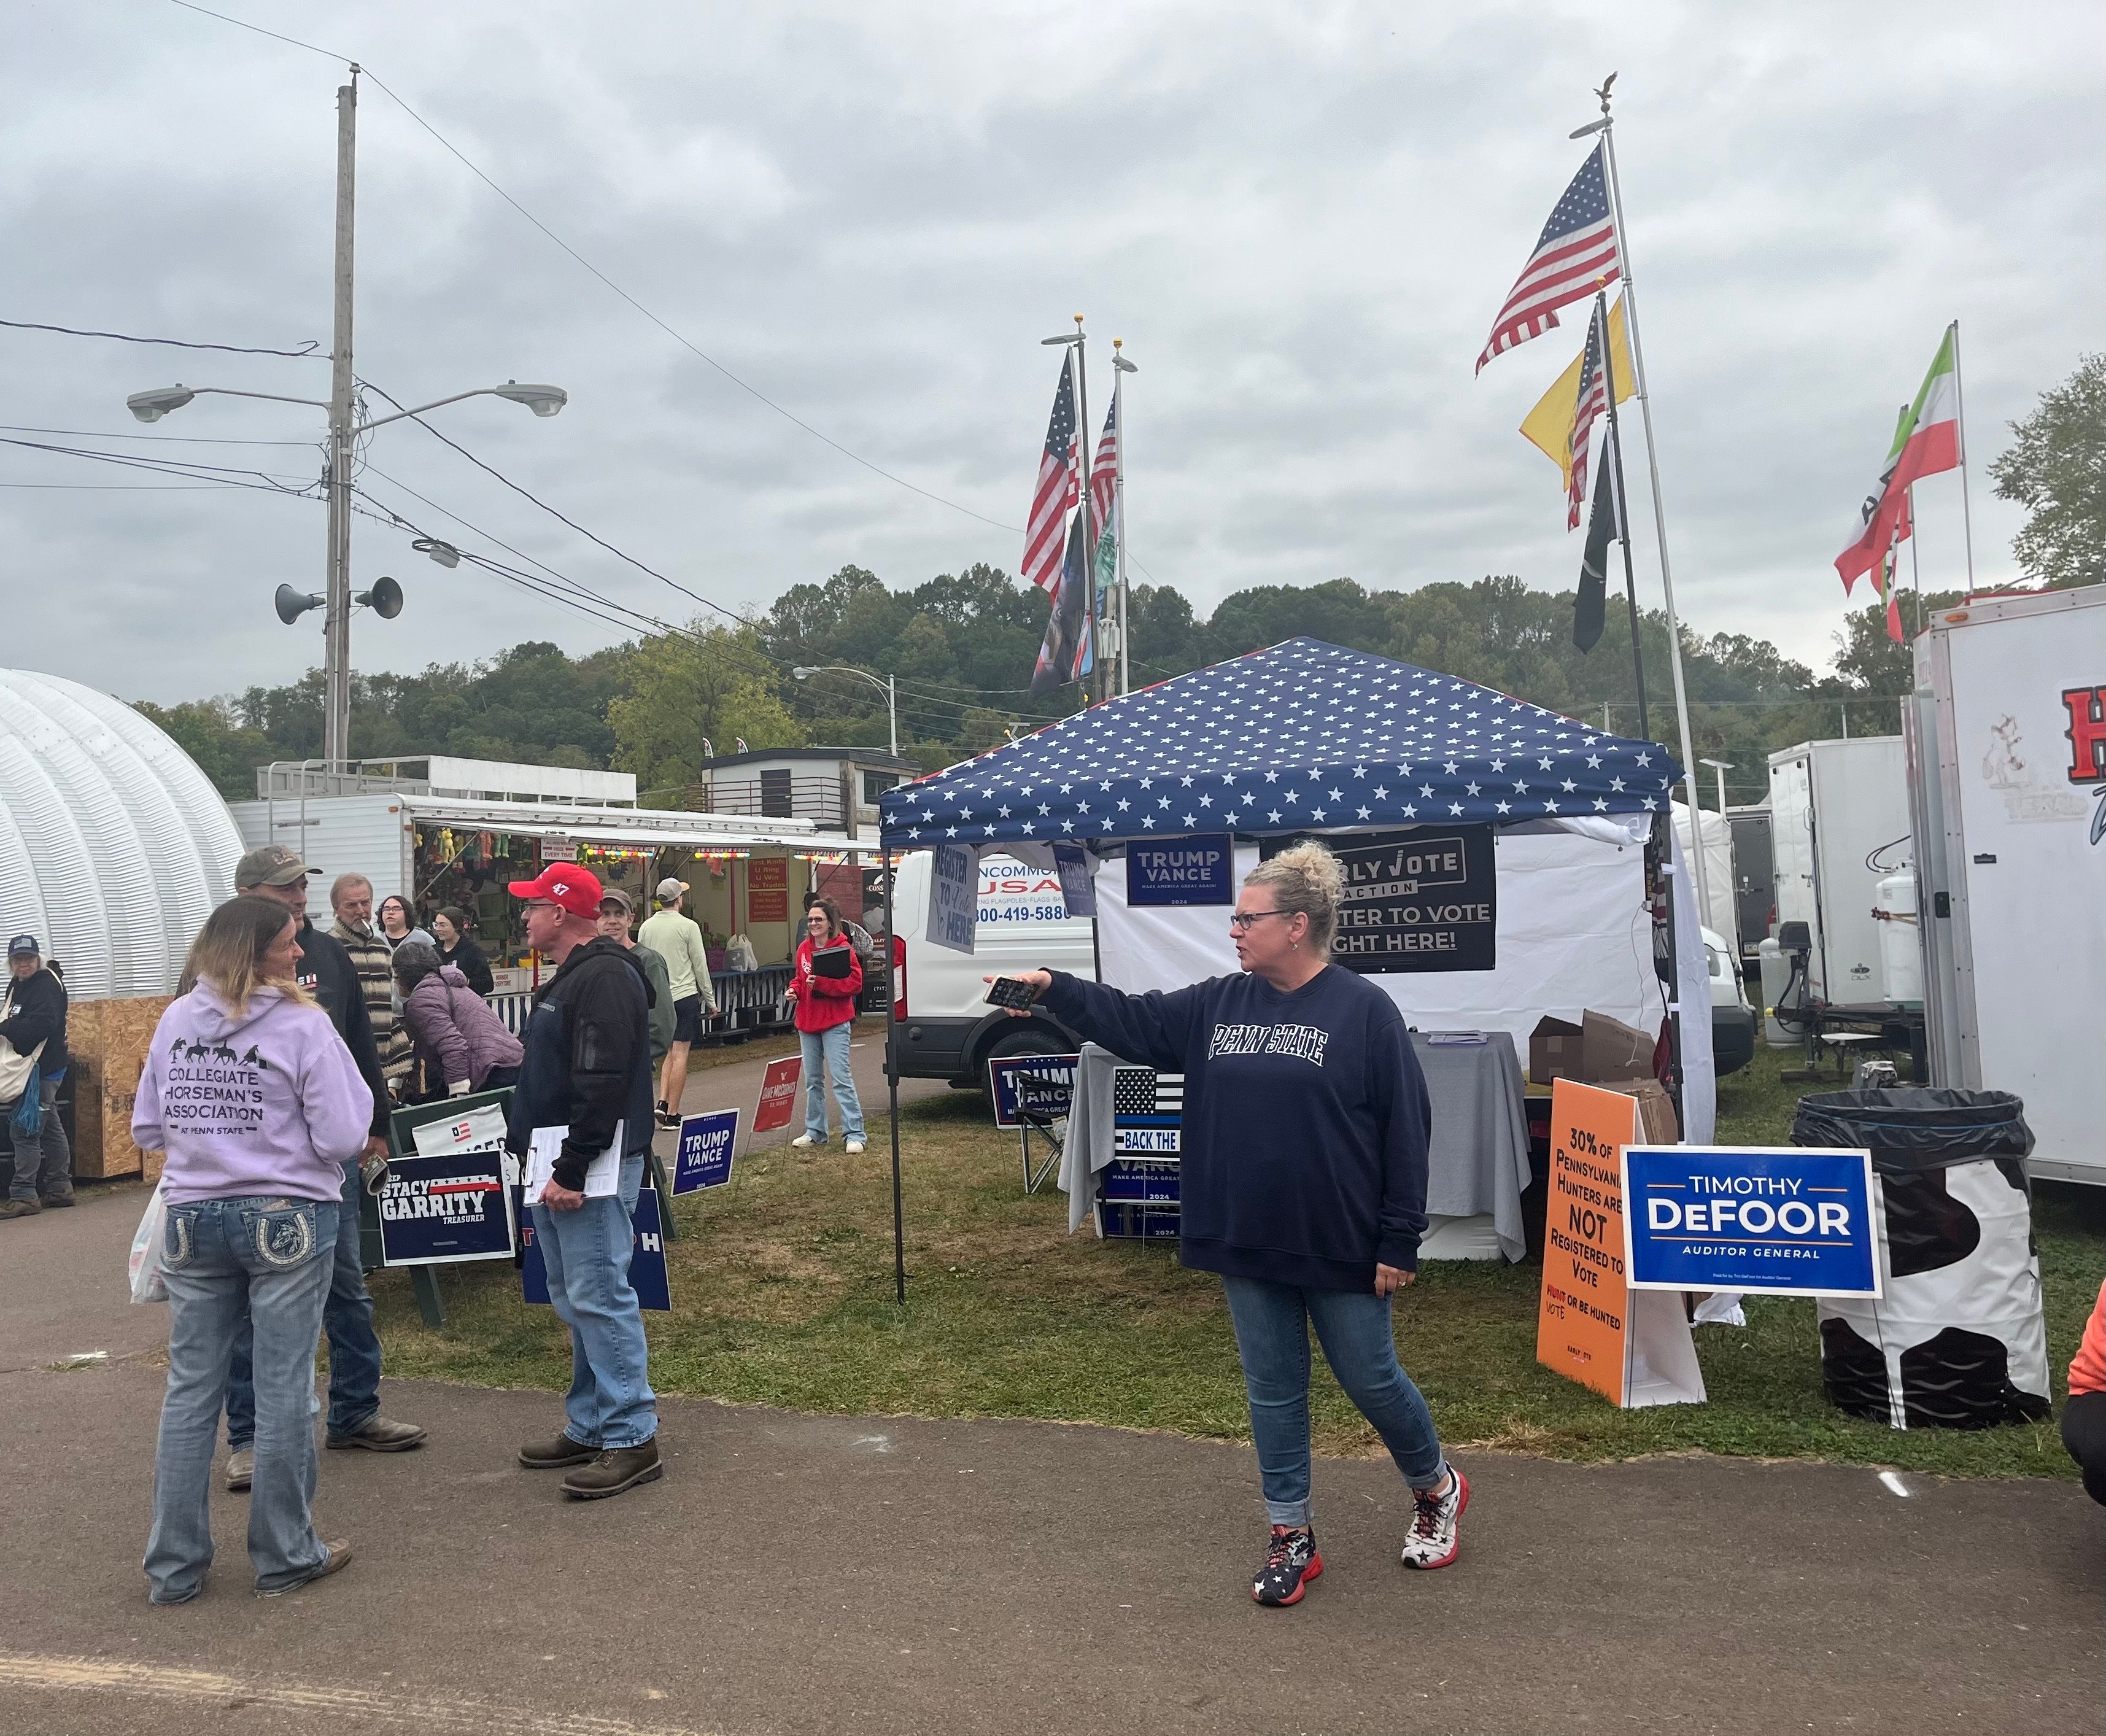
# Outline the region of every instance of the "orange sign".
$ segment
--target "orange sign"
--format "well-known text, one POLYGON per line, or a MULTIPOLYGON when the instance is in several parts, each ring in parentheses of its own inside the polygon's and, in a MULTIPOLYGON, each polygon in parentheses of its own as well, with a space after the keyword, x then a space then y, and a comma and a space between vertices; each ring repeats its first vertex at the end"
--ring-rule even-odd
POLYGON ((1539 1361, 1622 1406, 1626 1402, 1629 1321, 1620 1148, 1636 1142, 1637 1102, 1629 1096, 1560 1079, 1553 1083, 1550 1162, 1537 1354, 1539 1361))

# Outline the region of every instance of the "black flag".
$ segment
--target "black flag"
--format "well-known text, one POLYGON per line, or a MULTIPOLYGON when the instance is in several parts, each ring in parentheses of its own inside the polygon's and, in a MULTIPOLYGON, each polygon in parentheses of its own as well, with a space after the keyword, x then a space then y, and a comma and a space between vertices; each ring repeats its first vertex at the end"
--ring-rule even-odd
POLYGON ((1575 646, 1584 653, 1591 651, 1603 631, 1606 603, 1606 558, 1610 543, 1620 540, 1624 532, 1618 523, 1610 455, 1605 452, 1597 472, 1575 604, 1573 638, 1575 646))
POLYGON ((1078 511, 1072 522, 1064 557, 1052 599, 1052 608, 1031 683, 1031 697, 1040 698, 1080 677, 1078 665, 1088 626, 1086 612, 1085 576, 1083 571, 1084 514, 1078 511))

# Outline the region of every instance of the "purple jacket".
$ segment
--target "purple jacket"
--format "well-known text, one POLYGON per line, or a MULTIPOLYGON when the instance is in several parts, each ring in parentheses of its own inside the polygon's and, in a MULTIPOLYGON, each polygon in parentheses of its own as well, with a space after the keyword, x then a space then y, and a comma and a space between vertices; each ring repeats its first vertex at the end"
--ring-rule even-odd
POLYGON ((465 1080, 472 1089, 480 1090, 493 1067, 519 1065, 524 1055, 522 1047, 485 1000, 473 991, 461 969, 449 964, 421 979, 404 1001, 403 1014, 419 1054, 436 1062, 447 1088, 465 1080))
POLYGON ((318 1005, 296 1003, 270 985, 257 989, 245 1012, 235 1014, 222 1004, 209 984, 203 984, 169 1006, 159 1021, 137 1090, 132 1124, 132 1137, 141 1149, 166 1152, 163 1195, 170 1205, 251 1195, 337 1201, 344 1187, 342 1164, 361 1155, 374 1115, 373 1095, 326 1013, 318 1005))

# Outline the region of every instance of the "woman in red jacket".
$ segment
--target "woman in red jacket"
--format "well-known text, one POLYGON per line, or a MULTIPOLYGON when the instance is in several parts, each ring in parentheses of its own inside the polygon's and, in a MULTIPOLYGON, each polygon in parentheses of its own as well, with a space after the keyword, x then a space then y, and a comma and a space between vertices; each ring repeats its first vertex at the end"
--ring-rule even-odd
POLYGON ((858 1155, 866 1151, 864 1119, 850 1065, 850 1033, 863 978, 860 961, 845 936, 837 906, 824 898, 813 904, 805 914, 806 936, 798 948, 789 995, 795 1003, 794 1022, 800 1034, 807 1101, 805 1131, 791 1143, 800 1149, 824 1146, 828 1137, 824 1093, 829 1074, 841 1119, 845 1151, 858 1155))

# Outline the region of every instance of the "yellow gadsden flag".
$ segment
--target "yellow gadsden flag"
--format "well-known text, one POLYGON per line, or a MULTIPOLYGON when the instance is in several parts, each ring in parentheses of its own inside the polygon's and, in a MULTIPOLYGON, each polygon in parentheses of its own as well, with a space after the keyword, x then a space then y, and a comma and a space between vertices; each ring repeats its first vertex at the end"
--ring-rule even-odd
MULTIPOLYGON (((1540 399, 1520 426, 1520 433, 1559 467, 1566 488, 1571 489, 1571 440, 1584 348, 1540 399)), ((1611 357, 1619 404, 1633 396, 1633 384, 1622 303, 1620 298, 1611 309, 1609 318, 1611 357)))

